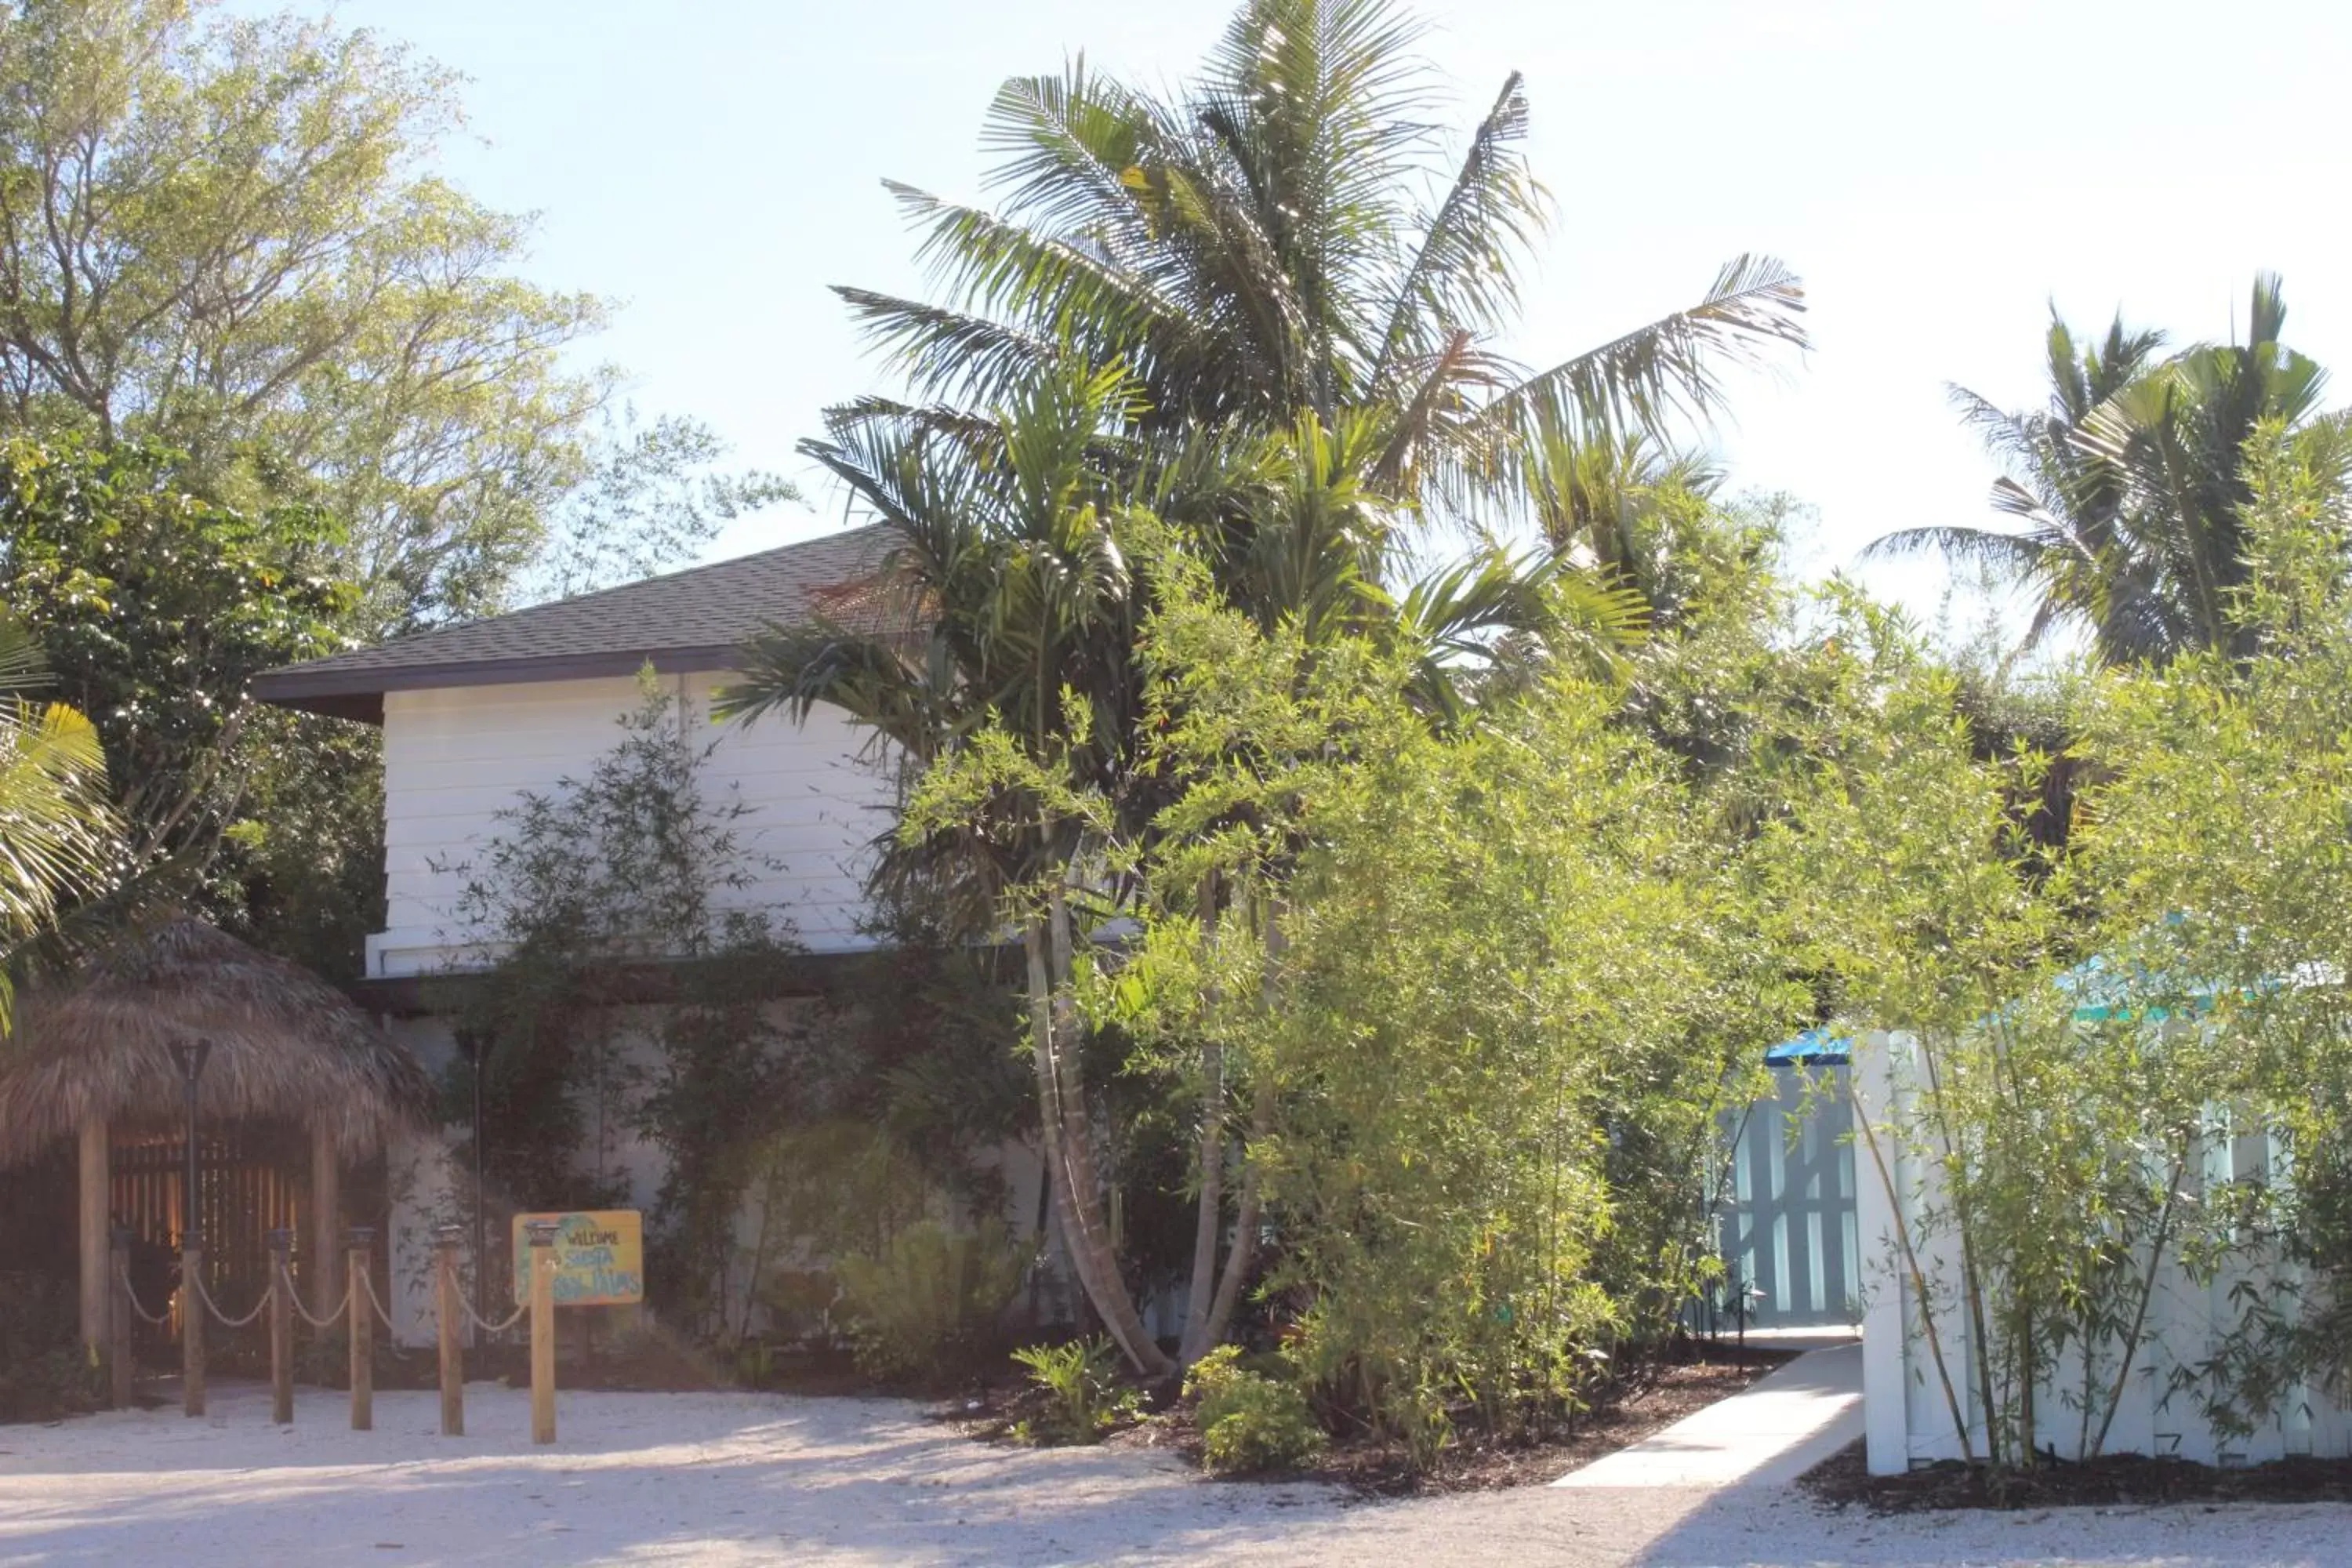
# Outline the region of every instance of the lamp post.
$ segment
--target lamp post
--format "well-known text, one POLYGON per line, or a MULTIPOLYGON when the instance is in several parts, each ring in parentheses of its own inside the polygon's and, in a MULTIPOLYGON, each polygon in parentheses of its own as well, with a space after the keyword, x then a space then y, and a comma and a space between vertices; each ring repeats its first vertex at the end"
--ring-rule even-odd
POLYGON ((167 1048, 184 1079, 185 1114, 185 1161, 182 1234, 183 1250, 202 1245, 197 1215, 198 1150, 198 1101, 199 1081, 212 1047, 210 1040, 199 1038, 191 1043, 173 1041, 167 1048))
POLYGON ((201 1292, 202 1240, 198 1224, 198 1096, 200 1078, 211 1050, 211 1041, 200 1037, 191 1042, 172 1041, 169 1050, 184 1079, 185 1094, 185 1156, 181 1244, 182 1264, 181 1300, 184 1359, 184 1411, 190 1417, 205 1415, 203 1310, 201 1292))

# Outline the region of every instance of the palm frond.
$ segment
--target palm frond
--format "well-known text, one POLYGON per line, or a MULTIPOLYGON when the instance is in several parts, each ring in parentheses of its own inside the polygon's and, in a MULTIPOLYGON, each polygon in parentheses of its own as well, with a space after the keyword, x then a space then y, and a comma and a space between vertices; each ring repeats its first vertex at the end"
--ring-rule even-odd
POLYGON ((1060 349, 1053 341, 982 316, 846 286, 834 288, 866 336, 920 393, 947 398, 988 400, 1050 364, 1060 349))
POLYGON ((1768 257, 1742 256, 1725 267, 1700 302, 1527 379, 1490 405, 1486 416, 1528 436, 1545 426, 1574 431, 1640 429, 1661 433, 1675 415, 1706 418, 1722 406, 1720 368, 1726 364, 1750 364, 1775 346, 1802 350, 1810 345, 1800 319, 1805 308, 1802 283, 1783 263, 1768 257))
POLYGON ((1391 305, 1370 380, 1371 395, 1379 398, 1397 385, 1403 365, 1470 328, 1492 328, 1517 304, 1517 275, 1528 246, 1544 223, 1543 199, 1518 149, 1526 135, 1528 110, 1522 76, 1514 71, 1474 134, 1447 195, 1422 224, 1422 237, 1391 305))
POLYGON ((1895 530, 1874 540, 1861 552, 1864 560, 1898 559, 1938 553, 1954 562, 2028 578, 2047 570, 2056 546, 2044 537, 1959 525, 1927 525, 1895 530))

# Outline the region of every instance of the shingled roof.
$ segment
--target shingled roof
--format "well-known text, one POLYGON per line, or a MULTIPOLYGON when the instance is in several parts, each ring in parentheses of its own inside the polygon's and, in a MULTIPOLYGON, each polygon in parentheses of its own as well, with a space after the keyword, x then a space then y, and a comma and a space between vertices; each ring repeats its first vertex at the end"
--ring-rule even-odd
POLYGON ((891 536, 884 527, 866 527, 464 624, 435 628, 376 646, 270 671, 255 680, 255 695, 275 704, 380 723, 386 691, 566 679, 633 673, 648 662, 663 672, 730 669, 740 644, 769 622, 790 624, 825 613, 856 595, 881 566, 891 536))

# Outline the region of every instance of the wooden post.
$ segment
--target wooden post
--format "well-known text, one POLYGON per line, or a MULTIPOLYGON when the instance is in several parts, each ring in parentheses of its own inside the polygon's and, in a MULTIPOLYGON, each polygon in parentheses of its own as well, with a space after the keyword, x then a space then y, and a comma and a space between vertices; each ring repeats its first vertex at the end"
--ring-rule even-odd
POLYGON ((350 1351, 351 1429, 357 1431, 373 1430, 373 1315, 369 1279, 373 1231, 371 1227, 352 1227, 349 1233, 350 1351))
POLYGON ((128 1227, 114 1227, 110 1235, 112 1269, 107 1299, 109 1302, 109 1365, 111 1408, 129 1409, 133 1402, 133 1310, 130 1297, 129 1270, 131 1232, 128 1227))
POLYGON ((200 1246, 186 1246, 182 1250, 181 1285, 179 1293, 184 1357, 184 1414, 188 1417, 202 1417, 205 1413, 205 1310, 199 1291, 204 1251, 200 1246))
POLYGON ((108 1340, 109 1305, 116 1287, 109 1277, 110 1215, 110 1176, 108 1129, 104 1119, 93 1117, 79 1126, 78 1211, 80 1279, 79 1325, 82 1341, 89 1352, 102 1351, 108 1340))
POLYGON ((457 1251, 465 1233, 462 1226, 450 1223, 438 1227, 436 1234, 438 1255, 437 1330, 441 1402, 441 1431, 444 1436, 456 1436, 464 1435, 462 1349, 461 1345, 462 1309, 457 1251))
POLYGON ((535 1444, 552 1444, 556 1439, 555 1384, 555 1333, 553 1291, 555 1259, 553 1247, 560 1226, 556 1221, 527 1222, 530 1268, 529 1284, 532 1424, 532 1436, 535 1444))
POLYGON ((312 1315, 321 1319, 331 1317, 343 1298, 341 1268, 342 1238, 340 1196, 340 1153, 332 1131, 322 1126, 312 1129, 311 1231, 304 1256, 318 1278, 304 1280, 312 1296, 312 1315))
POLYGON ((289 1426, 293 1420, 292 1312, 289 1296, 289 1269, 293 1234, 289 1229, 273 1228, 268 1234, 269 1256, 269 1328, 274 1423, 289 1426))

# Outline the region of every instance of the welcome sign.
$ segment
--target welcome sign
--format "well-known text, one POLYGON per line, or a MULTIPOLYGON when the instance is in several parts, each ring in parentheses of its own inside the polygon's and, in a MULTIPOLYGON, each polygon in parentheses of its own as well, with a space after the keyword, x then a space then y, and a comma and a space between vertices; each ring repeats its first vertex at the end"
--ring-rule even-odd
POLYGON ((554 1246, 553 1301, 559 1307, 636 1305, 644 1300, 642 1215, 634 1210, 516 1215, 512 1227, 515 1299, 519 1305, 528 1301, 532 1262, 526 1225, 551 1221, 559 1226, 554 1246))

